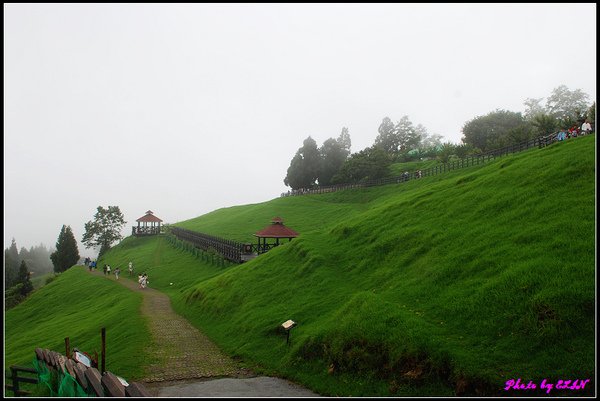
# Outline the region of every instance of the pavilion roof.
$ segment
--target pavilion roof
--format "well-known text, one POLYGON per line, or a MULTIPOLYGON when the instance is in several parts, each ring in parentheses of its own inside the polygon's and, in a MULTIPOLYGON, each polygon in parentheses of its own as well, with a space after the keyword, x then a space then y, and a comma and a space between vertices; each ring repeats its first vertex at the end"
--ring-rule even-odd
POLYGON ((139 222, 162 222, 163 220, 155 216, 154 216, 152 211, 147 211, 145 216, 141 217, 135 221, 139 222))
POLYGON ((296 238, 299 234, 293 230, 283 225, 283 221, 280 217, 276 217, 272 219, 272 224, 259 231, 254 234, 254 236, 264 238, 296 238))

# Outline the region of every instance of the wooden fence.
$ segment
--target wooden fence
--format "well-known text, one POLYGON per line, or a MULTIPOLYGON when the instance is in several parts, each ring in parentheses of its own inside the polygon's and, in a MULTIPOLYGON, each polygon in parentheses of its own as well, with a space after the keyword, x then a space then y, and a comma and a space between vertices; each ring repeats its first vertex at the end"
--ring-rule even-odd
MULTIPOLYGON (((71 350, 69 337, 65 337, 65 345, 66 357, 60 353, 46 349, 36 348, 35 353, 38 366, 46 368, 51 372, 53 377, 61 377, 65 380, 67 375, 71 377, 73 384, 72 390, 75 394, 76 383, 88 396, 107 397, 147 397, 151 396, 142 384, 138 382, 128 383, 109 371, 105 371, 105 337, 106 330, 102 327, 101 332, 102 341, 101 346, 101 355, 100 368, 103 374, 97 369, 98 363, 96 355, 94 360, 84 361, 88 358, 76 349, 71 350)), ((10 384, 5 385, 6 390, 12 391, 15 396, 29 395, 29 392, 20 389, 19 383, 39 383, 40 372, 33 368, 17 366, 11 366, 10 384), (21 373, 35 373, 37 377, 28 377, 20 376, 21 373)), ((59 393, 58 385, 54 383, 48 383, 54 393, 59 393)))
POLYGON ((11 373, 10 380, 10 384, 5 384, 5 389, 8 391, 12 391, 15 397, 25 396, 30 394, 30 391, 22 390, 20 387, 20 383, 27 383, 38 384, 37 370, 33 368, 12 365, 10 368, 11 373), (30 375, 28 376, 21 376, 22 373, 26 373, 30 375), (33 373, 35 376, 31 376, 33 373))
POLYGON ((176 227, 171 227, 170 232, 179 239, 190 243, 193 247, 198 248, 210 254, 212 253, 216 253, 223 257, 226 260, 236 263, 241 263, 245 260, 244 256, 253 251, 254 247, 249 244, 245 244, 232 240, 224 239, 219 237, 193 231, 176 227))
POLYGON ((136 382, 129 383, 125 386, 116 375, 108 371, 101 374, 97 368, 84 365, 83 363, 67 357, 57 352, 46 349, 36 348, 35 352, 38 363, 43 364, 49 369, 57 372, 62 375, 70 375, 85 392, 89 395, 100 397, 150 397, 151 395, 142 383, 136 382))
MULTIPOLYGON (((81 388, 87 395, 99 397, 151 397, 151 395, 145 387, 141 383, 137 382, 128 383, 125 386, 118 377, 111 372, 107 371, 102 374, 94 367, 89 367, 80 362, 76 361, 57 352, 46 349, 36 348, 35 352, 38 363, 57 373, 59 375, 69 375, 81 388)), ((20 373, 38 374, 37 370, 32 368, 17 366, 10 366, 11 371, 10 384, 5 385, 6 390, 12 391, 15 397, 31 394, 29 392, 20 389, 19 383, 23 382, 36 384, 40 382, 37 377, 26 377, 20 376, 20 373)), ((58 389, 54 389, 53 392, 58 392, 58 389)))

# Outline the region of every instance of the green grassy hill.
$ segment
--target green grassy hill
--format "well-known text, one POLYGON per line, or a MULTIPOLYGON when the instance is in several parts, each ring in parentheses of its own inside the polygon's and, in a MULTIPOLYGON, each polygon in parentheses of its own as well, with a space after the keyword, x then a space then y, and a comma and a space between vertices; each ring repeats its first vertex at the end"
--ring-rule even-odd
POLYGON ((209 280, 202 281, 181 295, 180 310, 230 352, 248 358, 307 383, 318 391, 334 395, 438 394, 452 391, 456 384, 490 393, 502 388, 506 380, 520 377, 532 380, 592 377, 594 372, 595 170, 594 140, 593 136, 499 159, 487 166, 466 169, 406 184, 314 196, 280 199, 262 204, 223 209, 180 224, 184 227, 231 238, 236 231, 255 232, 274 215, 282 216, 287 224, 302 234, 293 242, 209 280), (294 341, 289 350, 273 328, 290 318, 300 323, 293 333, 294 341))
POLYGON ((65 337, 69 337, 71 348, 76 347, 91 354, 97 351, 99 358, 101 353, 101 328, 106 327, 106 369, 128 379, 136 379, 144 376, 143 366, 150 362, 143 350, 150 340, 150 335, 140 314, 141 294, 131 292, 116 282, 93 277, 81 266, 76 266, 57 276, 52 282, 36 290, 24 302, 5 312, 4 321, 5 359, 4 363, 5 371, 11 365, 30 366, 35 356, 35 347, 45 348, 65 354, 65 337))
MULTIPOLYGON (((245 264, 216 267, 172 246, 164 237, 125 239, 100 261, 125 270, 128 262, 133 260, 137 272, 148 271, 151 286, 170 295, 174 308, 231 355, 240 357, 260 372, 290 378, 324 395, 452 395, 456 393, 502 395, 505 382, 511 378, 526 380, 592 379, 595 373, 595 135, 501 158, 484 166, 476 166, 401 184, 325 194, 274 199, 264 203, 225 208, 175 225, 243 242, 254 242, 253 233, 265 227, 275 215, 283 218, 286 225, 299 232, 301 236, 245 264), (278 326, 290 318, 299 323, 292 331, 289 347, 278 326)), ((40 290, 49 290, 54 282, 40 290)))

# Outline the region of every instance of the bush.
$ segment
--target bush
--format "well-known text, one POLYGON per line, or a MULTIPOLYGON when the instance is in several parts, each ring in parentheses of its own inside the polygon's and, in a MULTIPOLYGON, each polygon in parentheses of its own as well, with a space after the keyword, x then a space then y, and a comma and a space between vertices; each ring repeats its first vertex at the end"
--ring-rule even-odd
POLYGON ((45 282, 46 285, 50 283, 57 278, 58 275, 57 274, 53 274, 53 275, 48 277, 45 282))
POLYGON ((14 307, 24 300, 26 298, 21 295, 21 290, 24 284, 20 283, 5 291, 5 310, 7 310, 14 307))

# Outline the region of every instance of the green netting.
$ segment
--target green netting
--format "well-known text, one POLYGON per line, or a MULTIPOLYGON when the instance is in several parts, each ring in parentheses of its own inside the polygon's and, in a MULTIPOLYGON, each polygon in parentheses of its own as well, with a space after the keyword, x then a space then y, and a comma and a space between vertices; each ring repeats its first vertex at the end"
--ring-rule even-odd
POLYGON ((93 394, 88 394, 71 375, 56 371, 56 370, 48 368, 45 363, 41 362, 34 358, 33 365, 37 372, 39 383, 46 385, 50 392, 50 397, 93 397, 93 394))
POLYGON ((56 392, 53 389, 53 376, 50 370, 45 363, 38 361, 36 357, 33 360, 33 365, 37 372, 38 378, 38 382, 48 387, 50 394, 52 397, 56 396, 56 392))
POLYGON ((90 396, 79 384, 71 375, 67 374, 60 374, 62 377, 59 383, 58 390, 58 397, 88 397, 90 396))

